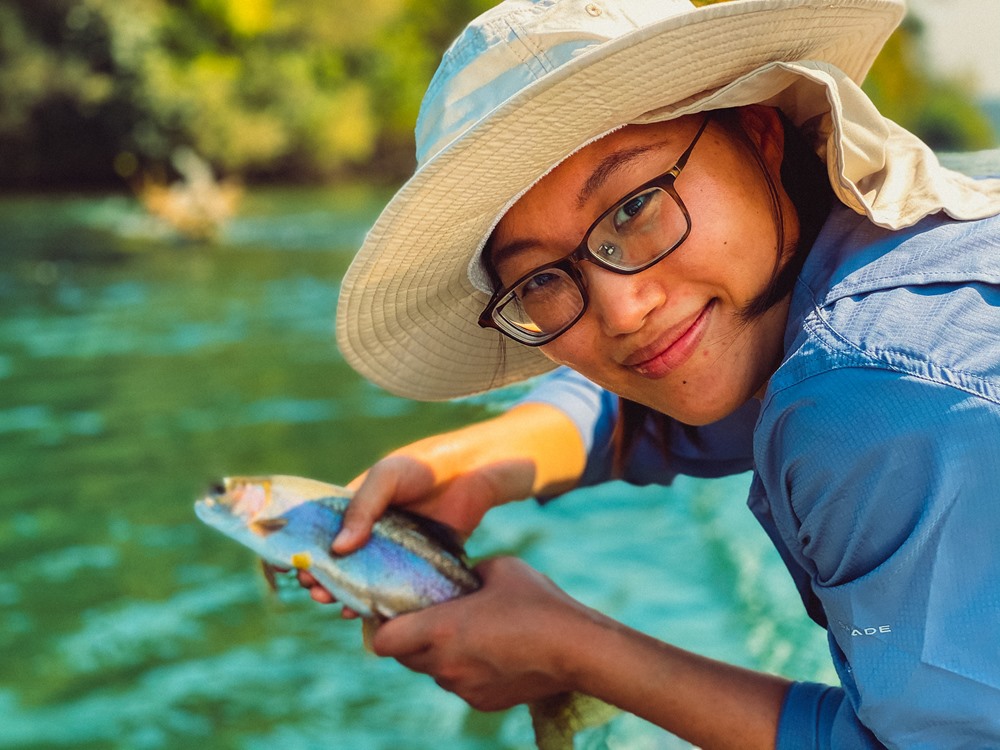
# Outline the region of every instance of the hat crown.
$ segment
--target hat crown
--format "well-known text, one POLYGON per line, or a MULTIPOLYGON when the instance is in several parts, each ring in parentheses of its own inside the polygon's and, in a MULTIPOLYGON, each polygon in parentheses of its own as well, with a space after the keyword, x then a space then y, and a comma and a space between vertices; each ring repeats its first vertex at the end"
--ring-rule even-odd
POLYGON ((471 22, 445 53, 424 97, 416 125, 416 155, 421 166, 498 107, 563 65, 587 51, 654 23, 695 9, 689 0, 507 0, 471 22))

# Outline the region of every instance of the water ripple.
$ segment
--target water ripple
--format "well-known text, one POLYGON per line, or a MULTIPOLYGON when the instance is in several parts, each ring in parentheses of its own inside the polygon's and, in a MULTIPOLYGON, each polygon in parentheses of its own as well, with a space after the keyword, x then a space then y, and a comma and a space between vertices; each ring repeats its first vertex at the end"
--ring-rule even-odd
POLYGON ((175 657, 184 650, 185 644, 200 637, 204 630, 199 618, 225 609, 235 604, 259 599, 260 590, 251 576, 241 575, 214 582, 210 585, 185 591, 167 600, 156 602, 135 601, 100 612, 84 612, 84 625, 79 631, 64 637, 58 647, 68 667, 75 672, 82 673, 147 663, 152 657, 164 658, 175 657))
POLYGON ((73 411, 61 414, 56 412, 52 407, 46 404, 27 404, 7 409, 0 409, 0 434, 29 432, 40 433, 49 438, 51 442, 55 442, 66 436, 97 436, 105 430, 105 421, 103 415, 95 411, 73 411))

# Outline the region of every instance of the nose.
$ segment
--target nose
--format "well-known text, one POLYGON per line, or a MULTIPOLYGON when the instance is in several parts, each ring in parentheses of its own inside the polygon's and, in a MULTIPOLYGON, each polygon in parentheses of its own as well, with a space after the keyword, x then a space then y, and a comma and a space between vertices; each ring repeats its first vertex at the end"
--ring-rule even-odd
POLYGON ((652 269, 629 275, 617 273, 588 263, 583 270, 587 283, 590 313, 594 315, 606 335, 615 336, 633 333, 641 329, 650 313, 666 303, 668 290, 652 269))

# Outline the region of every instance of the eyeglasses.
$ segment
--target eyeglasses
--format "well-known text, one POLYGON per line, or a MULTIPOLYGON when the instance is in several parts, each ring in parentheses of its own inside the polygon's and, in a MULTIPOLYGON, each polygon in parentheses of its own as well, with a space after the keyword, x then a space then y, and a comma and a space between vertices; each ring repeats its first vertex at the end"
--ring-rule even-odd
POLYGON ((707 115, 693 139, 671 169, 647 182, 618 201, 590 226, 579 246, 563 258, 536 268, 493 295, 479 318, 479 325, 485 328, 494 328, 521 344, 537 346, 549 343, 565 332, 581 318, 588 306, 586 286, 578 264, 586 260, 613 272, 629 275, 648 269, 666 257, 686 240, 691 230, 690 216, 674 185, 709 121, 707 115))

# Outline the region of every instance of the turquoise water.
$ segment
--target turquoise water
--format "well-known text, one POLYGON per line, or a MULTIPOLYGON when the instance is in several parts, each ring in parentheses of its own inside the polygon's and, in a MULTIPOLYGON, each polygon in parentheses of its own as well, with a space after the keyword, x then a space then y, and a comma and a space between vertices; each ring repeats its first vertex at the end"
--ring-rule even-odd
MULTIPOLYGON (((254 192, 217 245, 179 242, 122 197, 5 198, 0 205, 0 565, 0 748, 263 749, 359 748, 531 748, 527 711, 478 714, 422 676, 362 652, 358 627, 289 584, 278 598, 267 594, 248 553, 195 521, 191 503, 211 479, 228 474, 289 473, 344 483, 396 444, 490 415, 515 393, 451 404, 422 404, 396 399, 367 384, 345 365, 333 346, 331 321, 341 275, 383 196, 361 190, 254 192)), ((469 543, 472 555, 517 554, 543 571, 571 594, 643 631, 711 656, 800 678, 831 679, 822 632, 807 621, 782 565, 744 505, 748 476, 710 482, 681 480, 674 487, 637 489, 618 484, 580 492, 544 507, 522 502, 493 513, 469 543)), ((680 748, 686 745, 634 717, 624 716, 582 738, 578 746, 597 748, 680 748)))

